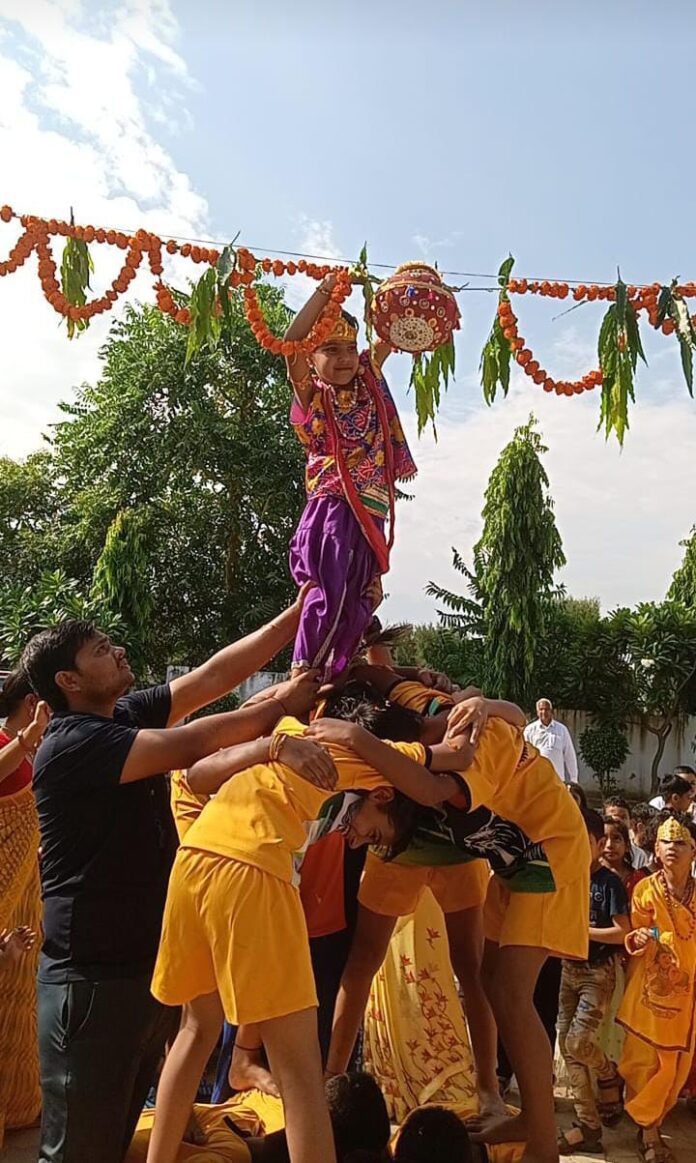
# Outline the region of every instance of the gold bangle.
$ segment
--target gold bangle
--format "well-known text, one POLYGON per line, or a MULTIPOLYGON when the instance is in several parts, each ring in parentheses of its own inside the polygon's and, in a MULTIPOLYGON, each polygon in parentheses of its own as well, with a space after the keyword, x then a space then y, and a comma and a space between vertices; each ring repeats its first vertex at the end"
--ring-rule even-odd
POLYGON ((272 736, 269 748, 269 762, 273 763, 278 762, 283 748, 287 738, 287 735, 283 733, 277 733, 272 736))

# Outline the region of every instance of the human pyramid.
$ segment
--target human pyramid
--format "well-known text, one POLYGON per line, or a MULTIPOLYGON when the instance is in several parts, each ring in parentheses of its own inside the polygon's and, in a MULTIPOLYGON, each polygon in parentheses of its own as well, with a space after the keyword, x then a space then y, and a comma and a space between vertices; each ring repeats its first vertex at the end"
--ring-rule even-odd
MULTIPOLYGON (((512 703, 454 687, 446 676, 395 665, 375 615, 393 541, 395 485, 417 472, 381 369, 391 349, 384 341, 359 354, 357 322, 344 312, 316 350, 288 357, 293 424, 307 454, 307 504, 289 552, 298 600, 274 621, 170 684, 128 694, 134 679, 123 650, 90 624, 69 621, 32 639, 4 697, 19 726, 0 756, 33 757, 33 790, 40 824, 44 938, 38 978, 42 1121, 40 1163, 174 1163, 178 1160, 288 1160, 292 1163, 468 1161, 551 1163, 574 1150, 597 1148, 596 1114, 609 1124, 627 1112, 637 1124, 640 1153, 651 1163, 670 1158, 659 1128, 680 1094, 694 1056, 695 919, 691 865, 696 849, 691 818, 668 808, 656 834, 659 871, 636 886, 631 920, 623 889, 598 878, 606 824, 579 806, 551 765, 524 737, 525 714, 512 703), (437 979, 437 1003, 424 1039, 407 1047, 413 1063, 440 1062, 415 1111, 388 1109, 377 1078, 351 1070, 373 983, 402 919, 413 915, 431 953, 444 925, 450 952, 409 966, 413 983, 437 979), (578 1125, 560 1138, 555 1121, 552 1048, 533 1000, 539 975, 550 957, 563 958, 565 988, 582 992, 625 946, 631 965, 618 1019, 627 1034, 618 1068, 591 1036, 571 1038, 570 1020, 562 1034, 572 1080, 599 1079, 577 1098, 578 1125), (292 676, 232 712, 187 720, 263 667, 294 638, 292 676), (224 1026, 222 1090, 238 1092, 211 1105, 193 1105, 224 1026), (520 1110, 505 1106, 497 1074, 499 1038, 518 1083, 520 1110), (447 1107, 426 1104, 469 1060, 470 1039, 476 1086, 449 1089, 447 1107), (142 1111, 157 1075, 156 1109, 142 1111), (455 975, 466 1019, 456 1011, 455 975)), ((330 273, 294 319, 284 339, 288 345, 311 335, 335 287, 330 273)), ((391 1011, 407 1023, 406 994, 391 999, 391 1011)))

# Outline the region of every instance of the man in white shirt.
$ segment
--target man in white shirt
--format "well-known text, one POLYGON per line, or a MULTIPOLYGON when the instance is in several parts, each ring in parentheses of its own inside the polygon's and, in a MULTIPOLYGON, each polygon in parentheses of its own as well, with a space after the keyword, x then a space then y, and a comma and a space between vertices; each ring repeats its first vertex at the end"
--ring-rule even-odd
POLYGON ((525 738, 544 756, 552 763, 558 775, 566 784, 578 782, 578 766, 576 754, 570 733, 565 725, 554 719, 552 703, 548 698, 541 698, 536 705, 538 719, 525 728, 525 738))

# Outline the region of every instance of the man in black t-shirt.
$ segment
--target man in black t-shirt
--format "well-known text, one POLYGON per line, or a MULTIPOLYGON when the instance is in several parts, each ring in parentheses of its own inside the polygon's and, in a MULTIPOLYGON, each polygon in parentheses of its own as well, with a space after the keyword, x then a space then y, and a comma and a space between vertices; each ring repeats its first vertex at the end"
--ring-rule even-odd
MULTIPOLYGON (((33 687, 54 713, 36 757, 33 780, 41 830, 41 875, 44 904, 44 937, 38 979, 40 1047, 43 1105, 40 1163, 121 1163, 169 1035, 176 1031, 177 1014, 153 1000, 149 990, 176 836, 170 812, 166 771, 187 767, 211 752, 269 734, 282 714, 308 711, 316 695, 316 678, 311 674, 287 684, 270 699, 228 714, 211 716, 171 729, 192 713, 229 692, 265 664, 294 637, 303 596, 266 627, 221 651, 205 664, 171 683, 128 694, 134 680, 124 652, 88 622, 67 622, 30 640, 22 660, 33 687)), ((310 743, 325 768, 324 778, 331 779, 329 758, 310 743)))
POLYGON ((562 961, 558 1025, 559 1046, 567 1068, 577 1121, 571 1129, 561 1134, 559 1142, 561 1154, 602 1153, 602 1124, 612 1127, 622 1116, 622 1086, 615 1063, 610 1060, 600 1043, 600 1028, 609 1010, 616 985, 616 962, 629 928, 629 904, 623 883, 615 873, 602 865, 600 860, 604 845, 604 819, 596 812, 587 809, 583 814, 589 834, 591 854, 590 903, 590 943, 588 960, 584 962, 562 961), (596 1077, 599 1099, 595 1098, 594 1077, 596 1077))

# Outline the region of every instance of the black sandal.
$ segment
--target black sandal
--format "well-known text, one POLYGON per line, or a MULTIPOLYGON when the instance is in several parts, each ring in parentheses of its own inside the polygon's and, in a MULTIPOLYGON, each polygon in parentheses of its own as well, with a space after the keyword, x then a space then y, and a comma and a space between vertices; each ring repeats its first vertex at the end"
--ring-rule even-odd
POLYGON ((663 1140, 659 1131, 657 1140, 649 1143, 645 1142, 643 1129, 639 1129, 637 1137, 638 1152, 644 1163, 676 1163, 676 1158, 671 1150, 663 1140))
POLYGON ((573 1122, 571 1129, 580 1132, 581 1138, 574 1142, 569 1139, 567 1132, 560 1132, 558 1138, 558 1148, 560 1156, 566 1156, 578 1154, 604 1154, 604 1149, 601 1129, 591 1127, 580 1122, 573 1122))
POLYGON ((603 1126, 610 1128, 614 1127, 621 1121, 624 1111, 624 1081, 617 1073, 613 1079, 597 1080, 598 1092, 597 1108, 603 1126), (602 1092, 617 1091, 619 1098, 614 1101, 602 1101, 602 1092))

